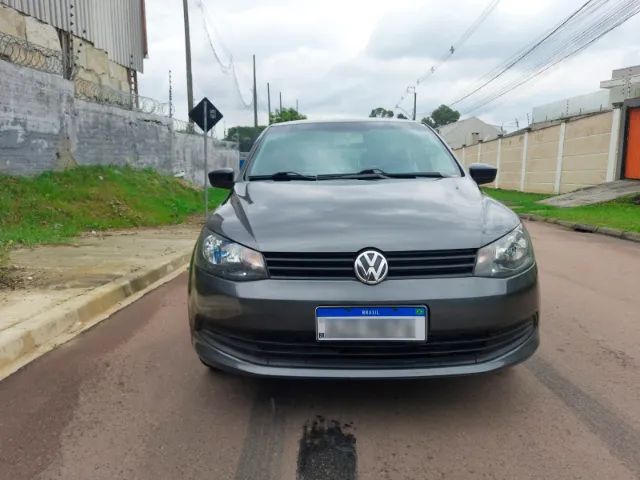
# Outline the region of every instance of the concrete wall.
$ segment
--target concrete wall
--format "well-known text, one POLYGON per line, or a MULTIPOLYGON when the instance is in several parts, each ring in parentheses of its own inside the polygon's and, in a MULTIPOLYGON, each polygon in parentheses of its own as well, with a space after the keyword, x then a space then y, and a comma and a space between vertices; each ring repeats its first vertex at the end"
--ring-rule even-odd
POLYGON ((81 79, 117 90, 125 92, 129 92, 129 85, 128 72, 126 68, 110 60, 106 52, 95 47, 86 41, 74 36, 72 40, 74 51, 76 54, 76 76, 81 79))
POLYGON ((560 192, 562 193, 580 188, 605 182, 607 169, 609 146, 611 135, 612 113, 608 112, 604 114, 586 118, 579 121, 567 123, 564 144, 564 154, 562 162, 562 171, 560 192))
MULTIPOLYGON (((106 51, 97 48, 87 40, 71 35, 72 49, 74 53, 75 75, 79 78, 100 85, 115 89, 124 92, 129 92, 129 82, 127 69, 109 59, 106 51)), ((0 4, 0 32, 7 34, 54 51, 61 52, 61 46, 58 32, 56 28, 37 19, 23 14, 12 8, 0 4)))
POLYGON ((528 139, 528 148, 524 190, 542 193, 554 193, 557 162, 557 153, 561 127, 558 125, 552 127, 530 132, 528 139))
POLYGON ((492 186, 505 189, 542 193, 562 193, 616 179, 620 177, 617 171, 620 109, 566 121, 553 126, 521 132, 477 145, 460 148, 455 151, 457 158, 467 166, 476 162, 486 163, 498 167, 498 177, 492 186))
MULTIPOLYGON (((0 60, 0 174, 31 175, 48 170, 61 169, 77 165, 127 164, 139 167, 150 167, 167 174, 185 172, 187 178, 198 183, 203 182, 203 140, 201 136, 175 132, 170 118, 143 114, 111 106, 88 102, 74 98, 74 83, 56 75, 21 67, 0 60)), ((210 169, 226 166, 238 167, 239 154, 234 145, 209 139, 208 165, 210 169)))
POLYGON ((54 50, 60 51, 61 48, 56 29, 34 18, 26 16, 11 8, 0 4, 0 32, 5 33, 37 45, 54 50))

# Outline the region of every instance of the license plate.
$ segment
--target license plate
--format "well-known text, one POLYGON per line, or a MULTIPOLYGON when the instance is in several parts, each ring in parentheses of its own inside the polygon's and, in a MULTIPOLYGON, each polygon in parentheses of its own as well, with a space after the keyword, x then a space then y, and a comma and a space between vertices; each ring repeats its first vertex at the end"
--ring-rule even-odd
POLYGON ((428 317, 428 309, 424 306, 400 306, 396 307, 316 307, 316 313, 317 341, 425 341, 426 337, 428 317))

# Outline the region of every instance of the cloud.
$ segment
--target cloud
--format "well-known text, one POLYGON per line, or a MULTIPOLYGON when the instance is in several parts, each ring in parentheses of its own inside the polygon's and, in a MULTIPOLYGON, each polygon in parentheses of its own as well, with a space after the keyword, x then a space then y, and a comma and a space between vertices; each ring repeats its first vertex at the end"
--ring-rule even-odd
MULTIPOLYGON (((293 106, 298 98, 301 110, 311 118, 340 118, 366 115, 376 106, 393 107, 408 86, 428 70, 486 7, 488 0, 459 0, 444 2, 437 0, 300 0, 296 1, 276 0, 203 0, 209 13, 208 19, 217 49, 226 63, 232 54, 243 98, 251 99, 251 55, 257 56, 258 102, 261 123, 266 122, 266 82, 271 83, 272 109, 278 105, 278 92, 282 91, 284 106, 293 106)), ((479 78, 558 22, 583 2, 578 0, 524 2, 520 0, 502 0, 497 8, 461 49, 418 89, 418 113, 422 114, 465 93, 479 78)), ((535 105, 597 90, 600 81, 609 77, 612 69, 640 63, 640 45, 635 34, 640 26, 640 17, 635 17, 573 59, 563 63, 537 80, 516 90, 495 103, 473 112, 494 123, 511 122, 517 116, 523 123, 535 105)), ((182 9, 180 1, 146 0, 150 57, 145 63, 145 73, 140 76, 141 94, 167 101, 168 96, 168 70, 172 69, 176 117, 186 118, 186 90, 182 9)), ((207 95, 224 113, 226 126, 252 124, 252 110, 244 107, 231 76, 224 73, 213 57, 205 32, 198 0, 190 0, 192 48, 195 98, 207 95)), ((408 95, 401 106, 408 110, 413 105, 408 95)))

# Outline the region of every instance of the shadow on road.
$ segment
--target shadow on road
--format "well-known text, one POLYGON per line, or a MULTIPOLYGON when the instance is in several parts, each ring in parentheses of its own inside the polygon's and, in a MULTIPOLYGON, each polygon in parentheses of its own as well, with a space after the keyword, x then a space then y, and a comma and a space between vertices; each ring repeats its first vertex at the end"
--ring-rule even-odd
POLYGON ((253 391, 255 400, 260 399, 282 405, 299 408, 323 406, 327 407, 336 406, 345 410, 357 408, 365 408, 369 411, 389 412, 390 405, 401 404, 404 410, 416 408, 432 410, 456 408, 489 401, 497 408, 507 408, 515 396, 510 394, 520 389, 520 382, 523 366, 492 373, 465 377, 405 380, 318 380, 296 379, 265 379, 246 377, 240 377, 225 373, 210 373, 211 381, 221 388, 241 389, 248 392, 253 391))

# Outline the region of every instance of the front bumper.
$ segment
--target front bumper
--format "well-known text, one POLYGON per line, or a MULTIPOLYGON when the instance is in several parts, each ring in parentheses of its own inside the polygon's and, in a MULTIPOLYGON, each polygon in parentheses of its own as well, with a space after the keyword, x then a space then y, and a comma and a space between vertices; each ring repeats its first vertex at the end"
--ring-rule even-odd
POLYGON ((487 372, 520 362, 531 356, 538 346, 538 294, 536 267, 508 280, 473 277, 389 280, 375 286, 368 286, 354 280, 321 281, 265 280, 250 282, 230 282, 210 275, 194 266, 191 272, 189 294, 190 325, 194 347, 205 363, 227 370, 268 377, 345 378, 414 378, 462 375, 487 372), (423 344, 335 344, 315 341, 315 307, 325 305, 424 305, 429 307, 428 340, 423 344))

